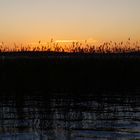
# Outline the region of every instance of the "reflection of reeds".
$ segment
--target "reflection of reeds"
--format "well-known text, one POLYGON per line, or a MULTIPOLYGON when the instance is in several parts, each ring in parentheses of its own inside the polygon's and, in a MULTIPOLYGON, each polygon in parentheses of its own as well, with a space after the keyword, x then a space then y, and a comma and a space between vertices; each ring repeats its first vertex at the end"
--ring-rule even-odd
POLYGON ((19 47, 16 43, 14 43, 14 47, 11 48, 6 46, 3 41, 0 45, 0 52, 25 52, 30 51, 35 52, 39 51, 48 52, 66 52, 77 53, 75 52, 84 53, 123 53, 136 52, 140 52, 140 45, 137 41, 133 43, 131 43, 131 39, 129 37, 127 41, 128 42, 112 42, 114 41, 105 42, 102 44, 98 46, 92 45, 85 42, 85 44, 83 44, 79 42, 73 42, 69 45, 60 45, 59 43, 55 43, 52 38, 51 41, 48 43, 44 45, 40 43, 42 42, 40 40, 37 45, 34 46, 30 45, 25 46, 21 44, 19 47))

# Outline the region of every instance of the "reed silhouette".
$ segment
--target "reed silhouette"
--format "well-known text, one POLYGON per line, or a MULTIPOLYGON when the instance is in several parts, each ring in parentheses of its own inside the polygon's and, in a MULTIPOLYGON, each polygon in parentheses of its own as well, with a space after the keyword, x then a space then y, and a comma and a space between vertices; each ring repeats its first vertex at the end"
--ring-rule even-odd
POLYGON ((55 43, 53 39, 46 45, 42 45, 41 41, 38 42, 37 46, 33 47, 28 45, 27 47, 23 46, 24 45, 19 46, 15 44, 13 49, 7 48, 4 42, 1 43, 0 50, 1 50, 0 57, 0 90, 3 91, 7 90, 10 91, 25 91, 23 90, 43 91, 46 95, 53 92, 60 93, 90 93, 99 90, 105 91, 108 90, 140 90, 140 81, 139 83, 140 75, 140 47, 138 42, 132 44, 129 37, 126 43, 122 42, 119 43, 111 41, 97 47, 92 45, 86 44, 85 48, 81 43, 77 42, 73 42, 70 46, 62 46, 58 43, 55 43))
POLYGON ((44 45, 39 40, 38 44, 34 45, 35 46, 29 45, 25 45, 27 46, 22 45, 22 44, 18 46, 15 42, 13 47, 9 47, 2 42, 0 46, 0 52, 41 52, 39 51, 48 52, 62 52, 77 53, 75 52, 84 53, 125 53, 136 52, 140 52, 140 45, 138 41, 134 42, 131 42, 131 40, 129 37, 128 40, 125 42, 115 42, 111 41, 102 43, 104 44, 99 45, 95 46, 97 45, 88 44, 86 40, 84 44, 83 44, 79 42, 73 42, 69 45, 62 45, 58 43, 56 43, 52 38, 51 41, 44 45))

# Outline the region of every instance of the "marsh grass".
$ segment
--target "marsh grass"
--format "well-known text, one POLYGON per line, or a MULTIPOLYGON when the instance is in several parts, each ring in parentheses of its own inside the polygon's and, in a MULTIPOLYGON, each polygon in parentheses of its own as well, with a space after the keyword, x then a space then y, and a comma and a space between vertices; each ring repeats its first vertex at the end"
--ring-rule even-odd
POLYGON ((51 41, 45 44, 43 44, 40 40, 37 44, 33 45, 24 45, 22 44, 18 45, 15 43, 14 42, 13 47, 10 47, 3 42, 0 45, 0 52, 42 52, 61 52, 78 53, 127 53, 136 52, 140 52, 140 45, 138 41, 134 42, 133 43, 129 37, 128 40, 125 42, 112 42, 114 41, 105 42, 99 45, 88 44, 86 40, 85 43, 77 42, 73 42, 69 44, 62 45, 61 43, 56 43, 52 38, 51 41))

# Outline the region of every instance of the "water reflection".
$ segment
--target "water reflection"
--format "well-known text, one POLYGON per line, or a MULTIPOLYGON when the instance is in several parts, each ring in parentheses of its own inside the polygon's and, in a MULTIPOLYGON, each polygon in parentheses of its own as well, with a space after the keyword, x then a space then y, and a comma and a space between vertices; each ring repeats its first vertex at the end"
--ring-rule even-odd
POLYGON ((15 96, 0 96, 0 140, 92 140, 90 139, 99 140, 124 140, 140 139, 140 96, 122 96, 116 95, 112 96, 98 95, 84 97, 74 96, 68 96, 70 97, 62 96, 15 96))

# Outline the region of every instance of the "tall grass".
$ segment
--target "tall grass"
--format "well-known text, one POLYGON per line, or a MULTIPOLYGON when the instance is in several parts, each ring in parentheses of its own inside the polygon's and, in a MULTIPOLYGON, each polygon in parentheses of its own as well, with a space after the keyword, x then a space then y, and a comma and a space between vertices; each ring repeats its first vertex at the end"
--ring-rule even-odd
POLYGON ((134 42, 131 42, 131 40, 129 37, 128 40, 125 42, 115 42, 111 41, 102 43, 104 44, 98 45, 93 45, 89 44, 86 42, 83 44, 79 42, 72 42, 71 44, 67 45, 62 45, 53 41, 53 39, 51 39, 51 41, 45 44, 45 45, 41 43, 41 41, 37 42, 39 43, 35 45, 17 45, 15 42, 13 47, 10 47, 4 44, 4 42, 3 41, 0 45, 0 52, 35 52, 42 52, 40 51, 47 52, 63 52, 78 53, 76 52, 83 53, 125 53, 136 52, 140 52, 140 45, 138 41, 134 42))

